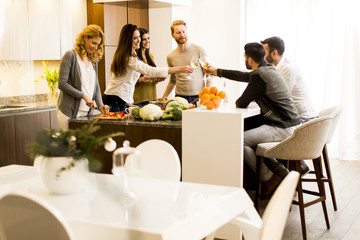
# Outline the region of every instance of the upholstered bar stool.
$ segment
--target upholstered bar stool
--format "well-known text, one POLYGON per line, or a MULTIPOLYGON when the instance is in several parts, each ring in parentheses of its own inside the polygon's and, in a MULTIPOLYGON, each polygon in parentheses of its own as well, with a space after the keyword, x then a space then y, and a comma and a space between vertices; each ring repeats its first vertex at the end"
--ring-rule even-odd
MULTIPOLYGON (((332 123, 330 127, 328 136, 327 137, 326 142, 323 148, 322 153, 324 164, 326 175, 327 176, 324 176, 322 171, 322 181, 327 182, 328 182, 331 195, 333 204, 333 207, 335 211, 337 210, 337 206, 334 187, 330 165, 330 161, 328 155, 327 148, 327 144, 329 144, 330 143, 335 131, 339 121, 341 113, 342 110, 340 106, 335 106, 328 108, 318 113, 319 117, 327 116, 332 118, 332 123)), ((313 178, 307 178, 302 181, 310 182, 314 182, 317 180, 313 178)), ((315 171, 310 171, 310 174, 315 174, 315 171)))
MULTIPOLYGON (((321 202, 327 228, 329 229, 330 227, 326 206, 326 198, 325 194, 324 183, 321 179, 321 172, 320 165, 322 150, 325 144, 332 121, 332 117, 320 117, 320 118, 310 121, 298 127, 291 136, 281 142, 277 143, 271 142, 258 144, 256 153, 258 157, 257 168, 257 176, 259 176, 261 172, 261 168, 264 158, 273 158, 290 161, 290 169, 294 169, 301 174, 300 160, 307 160, 312 159, 314 166, 317 183, 319 192, 309 191, 302 188, 302 178, 300 178, 297 186, 298 196, 298 201, 293 201, 294 204, 299 206, 302 229, 303 239, 307 239, 306 232, 305 215, 304 208, 312 205, 321 202), (303 193, 319 196, 317 198, 311 201, 304 203, 303 193)), ((259 199, 261 193, 258 189, 256 196, 256 203, 258 208, 259 199)), ((261 179, 259 182, 259 188, 261 191, 261 179)))

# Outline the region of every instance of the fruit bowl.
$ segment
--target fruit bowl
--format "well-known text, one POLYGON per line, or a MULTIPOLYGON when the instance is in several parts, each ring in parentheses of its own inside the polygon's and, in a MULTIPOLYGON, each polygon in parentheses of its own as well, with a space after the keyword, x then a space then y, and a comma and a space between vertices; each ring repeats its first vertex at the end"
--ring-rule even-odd
POLYGON ((219 108, 221 104, 221 103, 225 97, 225 92, 223 91, 217 91, 219 90, 215 87, 207 88, 209 87, 204 87, 200 93, 199 94, 200 103, 202 106, 206 106, 206 109, 210 110, 219 108))

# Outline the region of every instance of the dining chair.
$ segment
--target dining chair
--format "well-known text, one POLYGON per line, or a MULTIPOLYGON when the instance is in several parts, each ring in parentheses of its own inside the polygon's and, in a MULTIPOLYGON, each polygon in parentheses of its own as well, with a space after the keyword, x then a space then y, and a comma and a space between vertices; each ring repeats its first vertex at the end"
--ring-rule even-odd
MULTIPOLYGON (((321 202, 327 228, 328 230, 330 226, 326 206, 326 198, 324 186, 324 183, 321 179, 321 169, 320 169, 322 150, 326 141, 332 121, 332 117, 325 116, 305 123, 298 127, 291 136, 280 142, 271 142, 258 144, 256 153, 257 157, 257 177, 261 172, 261 168, 264 158, 272 158, 289 161, 291 170, 295 170, 301 174, 300 160, 310 160, 312 159, 315 171, 316 180, 319 192, 317 192, 304 189, 302 185, 303 177, 300 177, 297 188, 298 201, 293 201, 294 204, 299 206, 302 229, 303 239, 307 239, 306 233, 305 214, 304 208, 320 202, 321 202), (316 199, 305 203, 303 193, 316 196, 316 199)), ((257 190, 255 202, 257 208, 259 204, 261 193, 261 182, 258 177, 258 185, 260 186, 257 190)))
MULTIPOLYGON (((327 146, 331 141, 334 134, 340 118, 342 109, 340 106, 334 106, 320 111, 318 115, 319 117, 328 116, 332 118, 332 123, 329 130, 329 134, 328 135, 324 146, 322 150, 322 153, 326 176, 323 175, 323 171, 321 171, 321 180, 324 182, 328 182, 332 200, 334 210, 337 211, 337 206, 334 187, 332 175, 330 165, 330 160, 328 155, 327 146)), ((314 182, 317 180, 313 178, 307 178, 302 181, 307 182, 314 182)), ((315 171, 310 171, 310 174, 315 174, 315 171)))
POLYGON ((50 239, 55 240, 70 240, 74 238, 70 228, 56 209, 37 197, 29 194, 21 193, 8 193, 0 199, 0 219, 1 239, 12 240, 27 239, 46 240, 50 239))
POLYGON ((141 169, 142 171, 141 176, 148 177, 165 179, 169 180, 180 181, 181 175, 181 169, 179 156, 173 146, 167 142, 159 139, 151 139, 139 144, 136 148, 140 150, 141 164, 141 169))

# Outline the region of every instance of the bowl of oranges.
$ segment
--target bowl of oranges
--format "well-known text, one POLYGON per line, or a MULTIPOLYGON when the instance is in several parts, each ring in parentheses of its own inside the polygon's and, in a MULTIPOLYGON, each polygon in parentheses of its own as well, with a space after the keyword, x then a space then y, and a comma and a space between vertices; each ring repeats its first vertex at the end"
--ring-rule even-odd
POLYGON ((224 91, 218 91, 218 89, 214 86, 210 88, 208 87, 204 87, 199 94, 200 104, 203 106, 207 106, 205 107, 209 110, 219 108, 221 103, 222 99, 224 99, 226 94, 225 93, 224 91))

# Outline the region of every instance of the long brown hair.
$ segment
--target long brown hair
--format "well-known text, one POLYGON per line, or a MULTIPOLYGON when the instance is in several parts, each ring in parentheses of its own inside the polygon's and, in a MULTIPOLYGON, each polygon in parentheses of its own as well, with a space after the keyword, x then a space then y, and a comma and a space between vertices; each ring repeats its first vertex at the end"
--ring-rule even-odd
POLYGON ((81 33, 77 36, 74 48, 77 54, 78 53, 81 58, 83 58, 83 56, 87 55, 91 62, 95 62, 100 61, 104 53, 104 47, 105 37, 103 32, 101 28, 97 25, 91 24, 93 25, 89 25, 83 29, 81 33), (96 50, 92 53, 87 53, 86 49, 85 48, 85 44, 84 37, 88 37, 90 39, 96 37, 101 37, 101 41, 96 50))
POLYGON ((130 24, 126 24, 122 29, 120 34, 118 43, 117 48, 115 52, 111 66, 111 72, 117 77, 122 76, 126 74, 126 69, 129 61, 129 57, 133 55, 134 53, 132 52, 133 36, 134 32, 139 29, 136 25, 130 24))
MULTIPOLYGON (((139 28, 140 35, 141 41, 140 47, 137 51, 137 56, 143 61, 144 61, 142 53, 143 46, 142 45, 142 38, 144 34, 148 34, 149 33, 148 30, 147 30, 143 28, 139 28)), ((156 67, 156 65, 152 58, 150 57, 150 53, 149 49, 146 49, 145 51, 145 55, 147 64, 151 66, 156 67)))

